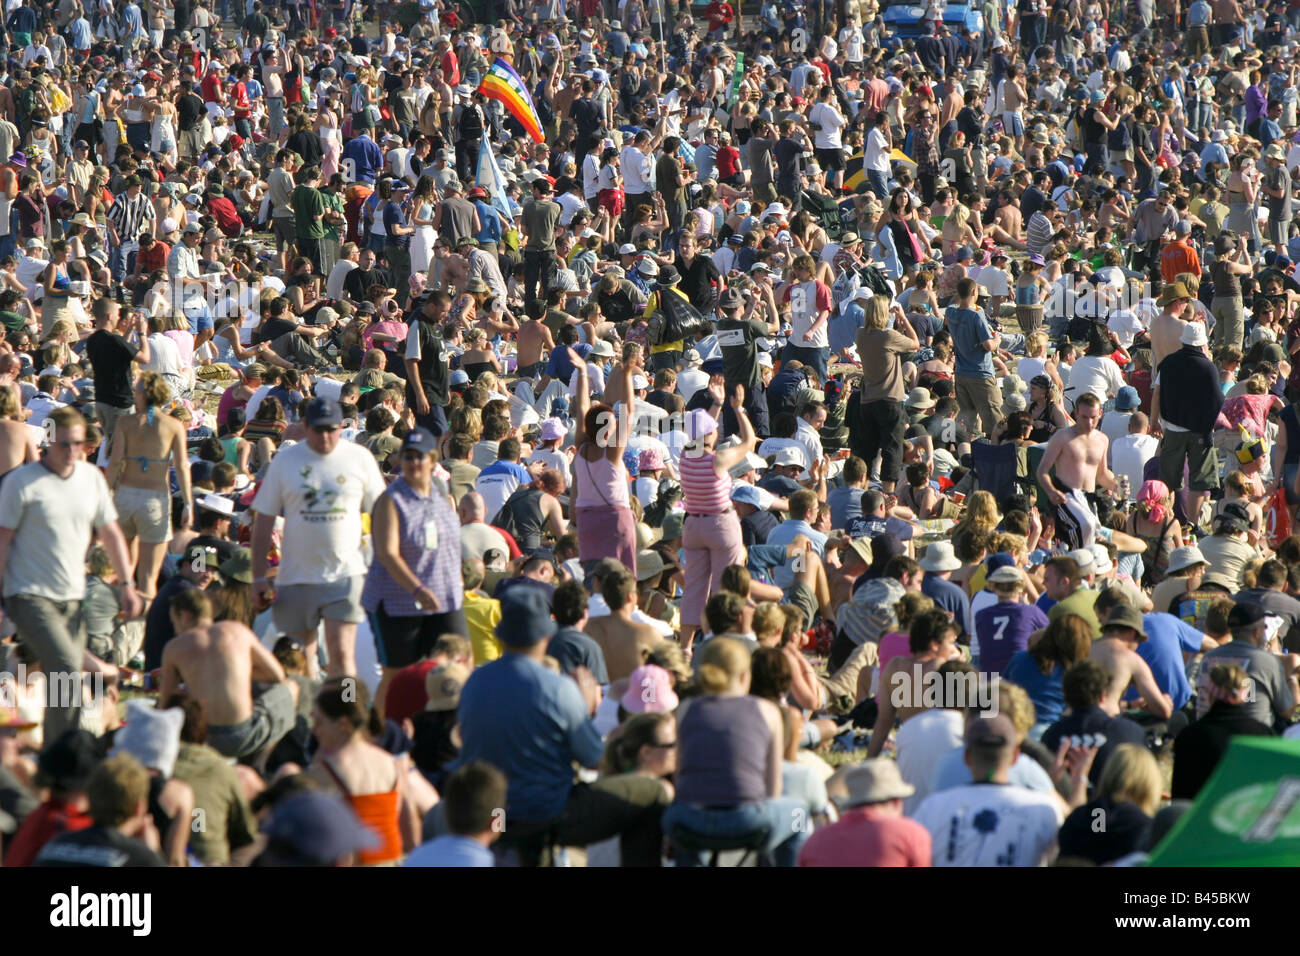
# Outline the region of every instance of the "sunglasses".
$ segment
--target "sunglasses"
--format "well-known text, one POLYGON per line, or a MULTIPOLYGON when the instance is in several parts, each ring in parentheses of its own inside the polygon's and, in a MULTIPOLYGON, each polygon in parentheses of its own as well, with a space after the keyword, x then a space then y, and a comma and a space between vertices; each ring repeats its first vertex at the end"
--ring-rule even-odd
POLYGON ((408 450, 402 453, 401 461, 405 462, 420 463, 428 461, 428 456, 417 450, 408 450))
POLYGON ((326 434, 336 432, 340 430, 342 426, 332 425, 326 426, 313 426, 311 430, 318 434, 326 434))

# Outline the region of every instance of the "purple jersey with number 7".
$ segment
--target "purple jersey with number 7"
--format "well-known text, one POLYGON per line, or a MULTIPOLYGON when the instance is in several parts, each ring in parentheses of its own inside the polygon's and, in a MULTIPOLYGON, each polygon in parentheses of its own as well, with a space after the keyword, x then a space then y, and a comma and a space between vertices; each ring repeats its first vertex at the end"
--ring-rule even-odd
POLYGON ((1027 649, 1030 634, 1034 631, 1047 626, 1049 622, 1045 613, 1035 605, 1009 602, 1001 602, 978 612, 975 616, 975 627, 980 653, 978 664, 979 670, 986 674, 1001 674, 1015 652, 1027 649))

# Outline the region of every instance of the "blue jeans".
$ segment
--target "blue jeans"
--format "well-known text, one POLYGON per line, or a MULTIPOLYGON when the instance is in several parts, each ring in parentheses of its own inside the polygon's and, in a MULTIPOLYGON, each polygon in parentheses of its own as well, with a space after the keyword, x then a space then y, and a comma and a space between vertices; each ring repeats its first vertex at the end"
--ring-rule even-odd
POLYGON ((782 361, 797 360, 815 371, 821 384, 825 383, 827 376, 830 350, 828 346, 824 347, 805 347, 787 343, 782 355, 782 361))
POLYGON ((888 192, 888 186, 889 174, 885 172, 876 170, 865 170, 869 190, 882 201, 887 202, 889 197, 888 192))
MULTIPOLYGON (((671 833, 672 827, 681 826, 701 836, 735 836, 756 831, 765 824, 771 826, 771 833, 762 851, 772 855, 777 866, 792 867, 796 865, 800 849, 807 838, 810 821, 808 809, 804 801, 794 797, 781 797, 726 810, 707 809, 675 802, 663 813, 662 826, 664 833, 671 833)), ((702 866, 699 853, 674 849, 677 866, 702 866)))

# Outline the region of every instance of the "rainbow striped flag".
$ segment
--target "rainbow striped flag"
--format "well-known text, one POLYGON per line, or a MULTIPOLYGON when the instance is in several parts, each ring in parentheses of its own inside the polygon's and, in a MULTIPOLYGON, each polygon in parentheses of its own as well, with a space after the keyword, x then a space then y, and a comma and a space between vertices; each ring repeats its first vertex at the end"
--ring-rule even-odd
POLYGON ((541 128, 540 119, 525 84, 509 63, 499 57, 487 71, 477 90, 486 96, 501 101, 534 141, 539 144, 545 141, 545 136, 541 128))

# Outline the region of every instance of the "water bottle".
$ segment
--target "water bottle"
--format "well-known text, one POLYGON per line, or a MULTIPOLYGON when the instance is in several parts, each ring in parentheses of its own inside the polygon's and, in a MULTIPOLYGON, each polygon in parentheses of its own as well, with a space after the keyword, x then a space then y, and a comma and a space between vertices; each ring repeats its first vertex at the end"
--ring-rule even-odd
POLYGON ((1127 474, 1122 474, 1118 480, 1119 499, 1121 503, 1129 500, 1131 491, 1130 479, 1127 474))

